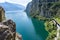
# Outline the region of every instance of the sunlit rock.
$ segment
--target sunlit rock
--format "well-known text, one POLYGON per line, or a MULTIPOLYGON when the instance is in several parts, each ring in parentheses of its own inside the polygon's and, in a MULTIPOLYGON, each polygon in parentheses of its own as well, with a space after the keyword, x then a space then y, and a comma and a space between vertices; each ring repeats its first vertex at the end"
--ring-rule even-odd
POLYGON ((4 15, 5 11, 0 5, 0 21, 1 23, 4 19, 5 21, 5 13, 4 15))
POLYGON ((0 9, 0 40, 18 40, 16 39, 21 40, 22 40, 22 36, 17 33, 16 32, 16 23, 11 20, 12 19, 6 20, 5 19, 5 12, 3 8, 1 6, 0 9))
POLYGON ((6 20, 8 21, 4 21, 0 23, 0 40, 16 40, 14 39, 18 40, 22 40, 22 36, 17 33, 16 32, 16 26, 15 22, 14 22, 11 20, 6 20))

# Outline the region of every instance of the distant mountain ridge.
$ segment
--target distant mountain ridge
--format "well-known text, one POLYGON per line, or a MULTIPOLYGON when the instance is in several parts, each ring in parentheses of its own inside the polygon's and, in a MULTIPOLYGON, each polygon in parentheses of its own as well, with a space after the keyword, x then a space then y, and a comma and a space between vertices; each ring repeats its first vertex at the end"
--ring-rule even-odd
POLYGON ((24 10, 26 8, 24 6, 17 4, 10 3, 6 2, 2 3, 0 3, 0 7, 1 5, 6 11, 10 11, 19 10, 24 10))

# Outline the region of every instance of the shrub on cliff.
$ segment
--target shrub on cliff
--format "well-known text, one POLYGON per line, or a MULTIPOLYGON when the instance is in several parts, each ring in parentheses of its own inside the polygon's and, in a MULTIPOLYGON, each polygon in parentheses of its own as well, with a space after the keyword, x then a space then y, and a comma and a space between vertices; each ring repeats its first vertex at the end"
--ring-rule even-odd
POLYGON ((45 26, 46 32, 47 30, 49 34, 46 40, 54 40, 54 38, 55 38, 57 33, 55 32, 57 32, 57 28, 53 23, 52 21, 47 21, 46 23, 45 21, 45 26))

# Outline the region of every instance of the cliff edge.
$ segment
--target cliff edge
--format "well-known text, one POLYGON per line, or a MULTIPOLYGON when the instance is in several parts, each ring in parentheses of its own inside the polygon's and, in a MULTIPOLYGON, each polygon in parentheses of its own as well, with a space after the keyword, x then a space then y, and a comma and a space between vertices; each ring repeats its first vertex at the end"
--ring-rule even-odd
POLYGON ((22 40, 22 36, 20 34, 16 33, 16 26, 15 21, 14 23, 11 19, 7 20, 5 18, 5 13, 4 9, 0 6, 0 40, 18 40, 16 39, 21 40, 22 40))

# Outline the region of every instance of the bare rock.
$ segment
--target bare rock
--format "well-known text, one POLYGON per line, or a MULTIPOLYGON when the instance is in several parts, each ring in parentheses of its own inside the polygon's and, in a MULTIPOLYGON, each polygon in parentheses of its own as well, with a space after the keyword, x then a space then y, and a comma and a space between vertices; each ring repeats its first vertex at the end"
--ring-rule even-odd
POLYGON ((5 21, 5 11, 0 5, 0 21, 1 23, 4 19, 5 21))
POLYGON ((22 40, 22 35, 18 34, 17 32, 16 34, 16 40, 22 40))
POLYGON ((16 26, 15 22, 11 21, 13 20, 8 20, 6 21, 0 22, 0 40, 18 40, 16 39, 21 40, 22 40, 22 39, 21 35, 17 34, 16 31, 16 26))
POLYGON ((16 39, 21 40, 22 40, 22 37, 18 34, 16 32, 16 25, 14 21, 13 23, 13 21, 9 19, 10 20, 5 20, 5 13, 4 9, 0 6, 0 40, 18 40, 16 39))

